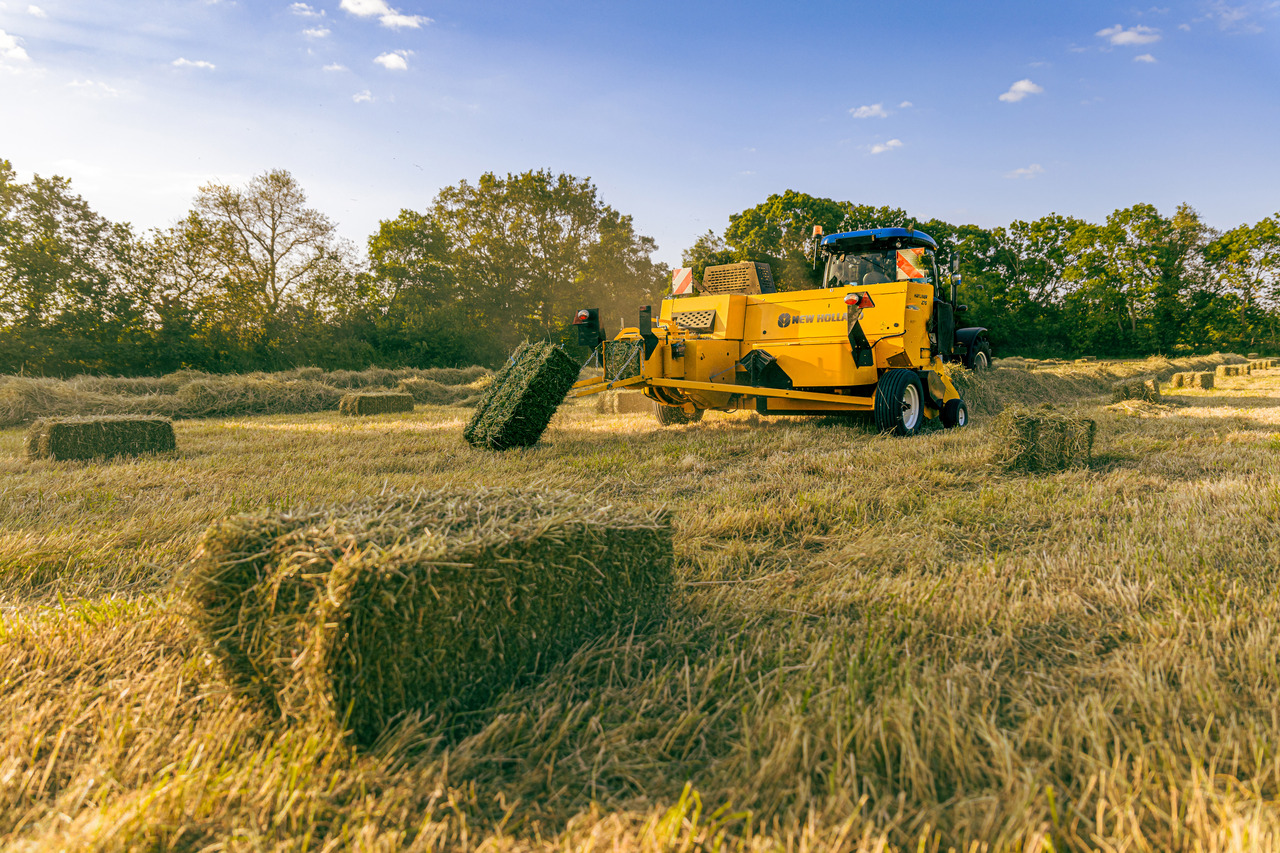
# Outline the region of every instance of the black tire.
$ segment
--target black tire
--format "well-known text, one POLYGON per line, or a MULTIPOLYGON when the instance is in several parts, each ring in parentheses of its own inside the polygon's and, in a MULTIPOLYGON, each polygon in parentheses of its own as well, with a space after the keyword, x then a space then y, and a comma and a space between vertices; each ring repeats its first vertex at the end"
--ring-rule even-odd
POLYGON ((687 413, 682 407, 655 404, 655 415, 659 424, 663 426, 681 425, 699 422, 703 415, 703 409, 695 409, 692 414, 687 413))
POLYGON ((919 429, 925 419, 924 412, 924 397, 919 377, 912 369, 894 368, 886 372, 877 384, 874 401, 874 417, 877 429, 901 436, 912 435, 919 429))
POLYGON ((969 369, 976 371, 981 371, 991 369, 991 348, 989 342, 985 341, 977 341, 972 346, 969 356, 969 369))
POLYGON ((967 408, 962 400, 956 399, 945 402, 941 414, 941 419, 945 428, 965 427, 968 423, 968 417, 967 408))

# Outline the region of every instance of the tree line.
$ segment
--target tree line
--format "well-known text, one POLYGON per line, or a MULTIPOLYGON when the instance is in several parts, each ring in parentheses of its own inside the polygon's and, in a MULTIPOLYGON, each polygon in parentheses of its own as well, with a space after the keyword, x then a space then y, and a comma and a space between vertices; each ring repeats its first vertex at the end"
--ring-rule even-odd
MULTIPOLYGON (((383 220, 362 251, 338 236, 335 223, 308 204, 303 187, 285 170, 266 171, 241 187, 213 182, 200 188, 187 214, 172 226, 143 233, 100 216, 59 176, 20 182, 10 162, 0 160, 0 373, 146 375, 189 369, 228 373, 312 365, 332 369, 397 366, 497 365, 523 339, 552 339, 574 346, 569 320, 579 306, 599 307, 611 331, 668 288, 670 269, 651 259, 657 244, 636 231, 632 218, 605 204, 590 180, 543 170, 500 176, 491 173, 444 188, 427 208, 383 220)), ((938 239, 944 260, 957 253, 965 279, 966 322, 989 326, 998 353, 1040 356, 1173 354, 1221 349, 1280 350, 1280 215, 1219 233, 1186 204, 1167 217, 1148 204, 1117 210, 1102 225, 1056 214, 995 229, 913 219, 904 210, 842 202, 789 191, 732 216, 723 234, 706 233, 683 256, 699 274, 709 264, 749 260, 770 262, 783 290, 814 286, 810 236, 814 224, 828 232, 910 224, 938 239)))

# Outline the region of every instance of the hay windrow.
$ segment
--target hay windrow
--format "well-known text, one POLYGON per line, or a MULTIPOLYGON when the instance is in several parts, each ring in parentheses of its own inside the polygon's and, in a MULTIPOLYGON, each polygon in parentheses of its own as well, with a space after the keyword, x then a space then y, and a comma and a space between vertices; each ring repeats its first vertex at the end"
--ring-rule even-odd
POLYGON ((198 550, 186 596, 190 617, 233 681, 265 699, 286 716, 349 729, 357 743, 369 744, 400 714, 414 709, 442 715, 483 710, 497 693, 555 663, 585 641, 624 626, 649 622, 665 613, 673 580, 671 532, 665 513, 597 506, 573 494, 485 490, 397 493, 333 509, 231 518, 209 529, 198 550))
POLYGON ((1069 416, 1047 410, 1029 411, 1010 408, 997 417, 991 427, 994 461, 998 466, 1010 471, 1037 472, 1051 472, 1077 466, 1087 466, 1091 461, 1097 426, 1093 419, 1069 416))
POLYGON ((473 446, 499 450, 536 444, 560 404, 579 375, 579 366, 559 347, 548 342, 521 345, 498 374, 481 399, 473 416, 464 429, 464 438, 473 446))
POLYGON ((52 418, 38 420, 31 425, 24 439, 25 454, 29 459, 82 460, 170 452, 177 448, 172 423, 168 418, 121 415, 116 416, 52 418))
POLYGON ((339 404, 339 414, 350 416, 360 416, 413 411, 415 403, 413 395, 406 393, 396 393, 381 392, 377 393, 350 393, 343 396, 339 404))

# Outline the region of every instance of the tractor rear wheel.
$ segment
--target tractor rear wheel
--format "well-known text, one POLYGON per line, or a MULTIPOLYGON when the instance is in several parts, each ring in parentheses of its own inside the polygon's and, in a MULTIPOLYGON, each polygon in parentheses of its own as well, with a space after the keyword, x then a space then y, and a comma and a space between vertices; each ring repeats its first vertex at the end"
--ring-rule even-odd
POLYGON ((941 414, 942 422, 945 428, 963 427, 968 424, 968 417, 967 408, 962 400, 956 399, 945 402, 941 414))
POLYGON ((919 378, 914 371, 895 367, 884 374, 877 385, 874 400, 874 418, 878 430, 902 436, 912 435, 918 430, 924 418, 923 394, 919 378))
POLYGON ((660 425, 665 426, 680 425, 699 422, 703 417, 703 409, 695 409, 692 414, 686 412, 682 407, 659 404, 655 404, 655 416, 660 425))
POLYGON ((970 358, 969 369, 976 371, 982 371, 990 369, 991 365, 991 348, 989 343, 985 341, 979 341, 974 344, 970 358))

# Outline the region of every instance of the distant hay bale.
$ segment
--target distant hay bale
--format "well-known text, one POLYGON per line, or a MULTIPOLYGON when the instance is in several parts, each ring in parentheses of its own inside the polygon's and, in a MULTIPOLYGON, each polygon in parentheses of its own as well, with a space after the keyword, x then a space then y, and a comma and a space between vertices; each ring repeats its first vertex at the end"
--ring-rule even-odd
POLYGON ((651 622, 665 615, 674 581, 672 535, 666 512, 618 508, 567 493, 474 489, 463 491, 390 493, 341 507, 229 518, 212 526, 200 541, 184 593, 186 613, 230 679, 291 719, 310 719, 348 732, 357 744, 369 745, 402 713, 415 711, 448 716, 484 710, 498 693, 560 661, 590 639, 651 622))
POLYGON ((1170 387, 1174 388, 1189 387, 1188 376, 1193 376, 1195 375, 1182 372, 1171 374, 1169 382, 1170 387))
POLYGON ((142 416, 117 415, 113 416, 48 418, 34 421, 24 439, 25 452, 29 459, 78 460, 138 455, 174 451, 176 444, 172 423, 168 418, 142 416))
POLYGON ((1096 356, 1086 356, 1076 359, 1076 363, 1092 363, 1097 361, 1096 356))
POLYGON ((1201 389, 1212 389, 1214 386, 1215 376, 1213 372, 1198 372, 1193 374, 1194 380, 1191 387, 1197 387, 1201 389))
POLYGON ((1112 401, 1117 402, 1132 399, 1139 399, 1155 403, 1161 402, 1161 397, 1158 380, 1154 375, 1129 379, 1116 383, 1112 387, 1112 401))
POLYGON ((496 374, 492 383, 485 391, 463 433, 467 442, 473 446, 499 450, 536 444, 545 430, 556 410, 577 378, 580 368, 561 348, 548 342, 522 345, 503 368, 496 374))
POLYGON ((1243 375, 1243 366, 1238 364, 1232 364, 1228 365, 1224 364, 1217 367, 1215 371, 1217 379, 1236 377, 1243 375))
POLYGON ((1097 423, 1092 419, 1069 416, 1046 410, 1031 411, 1007 409, 996 418, 991 428, 994 444, 994 460, 1006 470, 1032 472, 1056 471, 1079 465, 1088 465, 1091 461, 1097 423))
POLYGON ((1251 359, 1259 359, 1259 353, 1250 353, 1246 354, 1246 358, 1251 359))
POLYGON ((407 393, 348 393, 342 397, 339 403, 339 411, 342 415, 359 416, 398 412, 409 412, 414 409, 414 395, 407 393))
POLYGON ((597 400, 596 407, 597 412, 604 414, 651 414, 654 409, 654 401, 644 396, 643 392, 629 390, 604 391, 596 395, 597 400))

